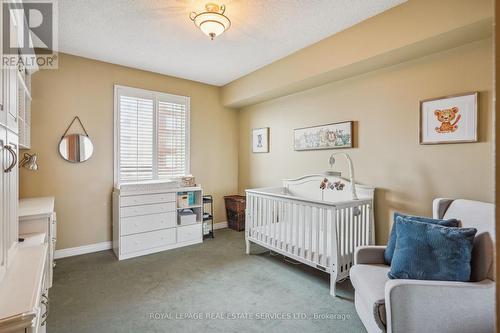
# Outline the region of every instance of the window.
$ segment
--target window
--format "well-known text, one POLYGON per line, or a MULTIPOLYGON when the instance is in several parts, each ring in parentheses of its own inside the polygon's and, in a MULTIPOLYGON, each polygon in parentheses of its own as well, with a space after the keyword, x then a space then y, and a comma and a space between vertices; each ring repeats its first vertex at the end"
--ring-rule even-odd
POLYGON ((115 86, 115 184, 133 183, 145 181, 167 179, 189 174, 189 124, 190 102, 189 97, 173 95, 164 93, 120 86, 115 86))

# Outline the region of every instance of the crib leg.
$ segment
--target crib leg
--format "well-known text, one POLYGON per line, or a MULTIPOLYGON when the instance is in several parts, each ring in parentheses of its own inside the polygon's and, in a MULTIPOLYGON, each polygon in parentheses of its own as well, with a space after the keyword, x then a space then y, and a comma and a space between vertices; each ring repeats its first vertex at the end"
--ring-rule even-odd
POLYGON ((338 277, 337 271, 332 268, 332 272, 330 274, 330 295, 334 297, 336 297, 336 291, 337 275, 338 277))
POLYGON ((249 240, 246 240, 246 254, 259 254, 264 253, 269 251, 270 250, 257 244, 253 243, 249 240))

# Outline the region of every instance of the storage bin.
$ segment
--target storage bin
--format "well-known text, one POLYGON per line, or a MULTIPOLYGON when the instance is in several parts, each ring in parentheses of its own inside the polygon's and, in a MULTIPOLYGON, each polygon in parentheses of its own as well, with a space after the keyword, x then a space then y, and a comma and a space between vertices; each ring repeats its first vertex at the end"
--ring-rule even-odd
POLYGON ((237 195, 224 196, 226 209, 226 214, 229 228, 237 231, 241 231, 245 230, 245 218, 246 198, 245 196, 237 195))
POLYGON ((189 197, 187 193, 181 193, 183 194, 179 194, 177 200, 178 198, 178 207, 180 208, 189 207, 189 197))
POLYGON ((181 225, 186 225, 195 224, 196 222, 196 215, 191 209, 187 209, 179 212, 178 217, 178 224, 181 225))
POLYGON ((191 206, 195 205, 196 201, 195 194, 195 192, 188 192, 188 204, 191 206))

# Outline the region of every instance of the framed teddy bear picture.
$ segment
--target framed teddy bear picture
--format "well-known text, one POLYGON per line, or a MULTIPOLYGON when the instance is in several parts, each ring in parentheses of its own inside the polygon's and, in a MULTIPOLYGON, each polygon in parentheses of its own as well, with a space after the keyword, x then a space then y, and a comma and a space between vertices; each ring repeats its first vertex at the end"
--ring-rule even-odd
POLYGON ((454 143, 477 142, 478 114, 478 93, 476 92, 461 94, 424 100, 420 102, 420 123, 419 134, 420 144, 437 144, 454 143))

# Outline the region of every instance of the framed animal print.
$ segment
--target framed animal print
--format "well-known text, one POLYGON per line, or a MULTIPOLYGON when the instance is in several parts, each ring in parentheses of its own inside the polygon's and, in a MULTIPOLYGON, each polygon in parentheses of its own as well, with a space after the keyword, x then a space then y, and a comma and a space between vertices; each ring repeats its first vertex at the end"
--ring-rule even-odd
POLYGON ((252 149, 253 153, 268 153, 269 151, 269 128, 267 127, 265 128, 256 128, 252 130, 252 149))
POLYGON ((351 148, 353 147, 352 137, 353 127, 353 121, 347 121, 345 122, 335 123, 317 126, 294 129, 294 151, 315 150, 328 149, 351 148))
POLYGON ((419 136, 420 144, 435 144, 454 143, 477 142, 478 114, 478 92, 473 92, 462 94, 424 100, 420 102, 420 121, 419 136))

